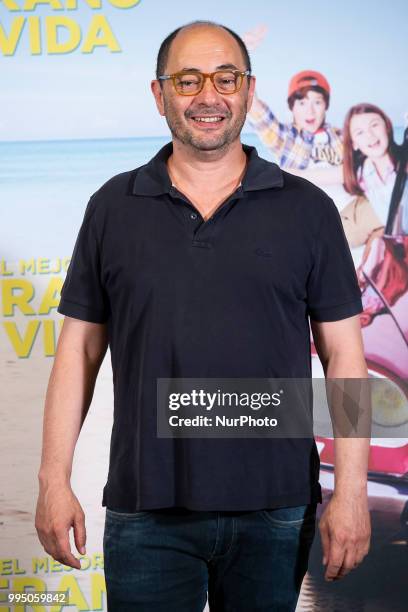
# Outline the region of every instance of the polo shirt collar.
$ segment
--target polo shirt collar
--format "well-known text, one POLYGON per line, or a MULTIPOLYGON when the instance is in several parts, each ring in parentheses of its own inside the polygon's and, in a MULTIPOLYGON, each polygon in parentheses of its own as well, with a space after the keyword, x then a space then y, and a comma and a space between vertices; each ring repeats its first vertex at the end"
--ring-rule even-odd
MULTIPOLYGON (((173 150, 173 143, 169 142, 161 148, 155 156, 146 164, 138 169, 133 184, 132 192, 134 195, 149 196, 155 196, 164 194, 170 192, 172 184, 167 169, 166 162, 173 150)), ((278 165, 259 157, 256 148, 250 145, 242 144, 243 149, 248 157, 248 163, 245 175, 242 181, 242 187, 243 191, 250 191, 284 187, 283 174, 278 165)))

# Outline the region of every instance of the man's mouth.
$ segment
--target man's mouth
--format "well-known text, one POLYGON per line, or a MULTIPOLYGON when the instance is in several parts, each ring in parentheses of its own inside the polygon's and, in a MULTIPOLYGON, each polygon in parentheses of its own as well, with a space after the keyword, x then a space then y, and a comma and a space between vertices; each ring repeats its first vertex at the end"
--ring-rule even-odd
POLYGON ((224 117, 219 115, 214 115, 216 116, 193 116, 190 118, 197 122, 202 123, 216 123, 220 122, 224 120, 224 117))

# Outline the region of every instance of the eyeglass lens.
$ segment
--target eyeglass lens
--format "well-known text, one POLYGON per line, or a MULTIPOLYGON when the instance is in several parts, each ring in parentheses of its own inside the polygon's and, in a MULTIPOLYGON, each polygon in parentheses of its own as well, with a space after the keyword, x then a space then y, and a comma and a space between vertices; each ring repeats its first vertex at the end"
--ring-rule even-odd
MULTIPOLYGON (((197 93, 200 91, 204 77, 199 73, 195 73, 189 74, 185 73, 176 77, 175 82, 177 91, 182 94, 192 94, 197 93)), ((241 76, 227 71, 225 72, 217 72, 214 76, 214 86, 219 93, 234 93, 238 88, 240 84, 241 76)))

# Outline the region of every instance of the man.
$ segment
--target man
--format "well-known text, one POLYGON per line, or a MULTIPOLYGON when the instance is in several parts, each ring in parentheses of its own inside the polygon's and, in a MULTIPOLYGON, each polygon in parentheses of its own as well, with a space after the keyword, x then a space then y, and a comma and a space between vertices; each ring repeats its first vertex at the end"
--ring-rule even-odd
MULTIPOLYGON (((240 133, 253 98, 255 83, 246 49, 239 37, 225 27, 208 22, 195 22, 173 32, 161 45, 152 90, 159 113, 166 117, 173 139, 145 166, 112 178, 90 199, 65 281, 58 309, 65 317, 46 399, 44 437, 36 527, 45 550, 64 564, 81 567, 70 549, 68 533, 73 525, 77 550, 83 554, 85 543, 84 513, 69 484, 74 447, 90 402, 97 373, 109 342, 112 359, 115 401, 108 480, 103 493, 103 505, 107 506, 104 539, 105 570, 109 612, 141 610, 191 611, 203 609, 208 595, 210 610, 294 610, 313 541, 316 506, 321 499, 318 456, 314 439, 175 439, 158 437, 156 417, 157 382, 159 378, 218 378, 311 377, 308 314, 327 377, 366 377, 358 316, 362 305, 353 266, 335 205, 317 187, 258 157, 255 148, 240 143, 240 133)), ((368 440, 336 439, 336 490, 320 522, 327 579, 340 578, 361 562, 369 547, 369 518, 366 493, 368 440)))

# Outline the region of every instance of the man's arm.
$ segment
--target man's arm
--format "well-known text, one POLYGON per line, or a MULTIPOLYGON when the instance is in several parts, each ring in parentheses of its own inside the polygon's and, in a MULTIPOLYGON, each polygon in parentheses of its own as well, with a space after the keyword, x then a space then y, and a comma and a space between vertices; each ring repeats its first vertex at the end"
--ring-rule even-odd
POLYGON ((80 562, 71 552, 69 537, 69 529, 74 526, 74 540, 79 553, 84 554, 86 537, 84 512, 70 485, 73 457, 76 443, 91 402, 97 375, 107 349, 107 325, 87 322, 69 317, 65 317, 58 342, 56 354, 48 385, 45 402, 43 429, 43 443, 41 464, 38 476, 39 480, 39 492, 35 523, 39 538, 45 550, 55 559, 66 565, 80 569, 80 562))
MULTIPOLYGON (((360 563, 369 550, 371 532, 367 493, 367 476, 370 438, 336 437, 334 441, 335 455, 335 486, 333 495, 320 520, 319 527, 321 535, 323 551, 323 565, 327 564, 325 577, 327 581, 341 578, 360 563)), ((368 374, 364 354, 359 316, 356 315, 345 319, 331 322, 319 322, 311 320, 312 331, 316 349, 323 366, 326 378, 367 378, 368 374)))

